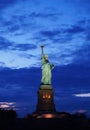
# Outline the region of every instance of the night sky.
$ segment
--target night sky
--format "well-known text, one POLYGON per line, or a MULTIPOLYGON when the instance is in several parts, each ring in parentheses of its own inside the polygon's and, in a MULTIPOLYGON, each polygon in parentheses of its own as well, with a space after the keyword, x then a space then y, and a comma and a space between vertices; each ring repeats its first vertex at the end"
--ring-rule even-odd
POLYGON ((55 65, 55 67, 52 73, 53 77, 52 78, 52 84, 54 91, 54 99, 57 111, 64 111, 72 113, 79 112, 84 112, 90 116, 90 0, 45 0, 47 1, 41 0, 0 0, 0 108, 11 109, 17 110, 18 116, 23 116, 36 110, 37 100, 37 92, 40 86, 41 80, 41 49, 40 47, 43 43, 45 47, 44 50, 45 54, 49 54, 49 61, 55 65))

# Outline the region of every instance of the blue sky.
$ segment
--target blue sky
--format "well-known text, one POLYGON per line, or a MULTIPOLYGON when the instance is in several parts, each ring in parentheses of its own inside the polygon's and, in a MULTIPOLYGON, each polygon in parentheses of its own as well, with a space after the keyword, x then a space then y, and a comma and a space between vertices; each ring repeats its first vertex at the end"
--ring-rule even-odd
MULTIPOLYGON (((48 0, 44 1, 40 0, 0 0, 0 59, 0 69, 1 73, 0 74, 1 80, 0 84, 1 84, 0 88, 1 104, 7 101, 9 104, 9 99, 8 97, 12 98, 12 102, 11 106, 14 107, 13 100, 17 104, 19 104, 17 108, 23 106, 23 101, 28 107, 28 102, 31 102, 29 97, 32 97, 31 89, 33 92, 35 100, 31 105, 31 106, 35 107, 37 95, 34 94, 38 88, 40 81, 41 75, 39 75, 39 79, 35 78, 38 72, 41 74, 40 66, 41 68, 41 47, 40 49, 41 44, 45 44, 45 54, 48 54, 51 62, 55 64, 54 75, 54 80, 53 84, 59 87, 55 87, 56 92, 58 91, 61 93, 61 90, 64 89, 73 96, 81 100, 82 98, 87 101, 87 99, 90 100, 90 90, 89 88, 90 84, 89 80, 90 76, 90 59, 89 61, 90 53, 90 9, 89 4, 90 6, 90 0, 48 0), (24 86, 22 83, 22 79, 18 76, 22 76, 18 73, 22 71, 24 86), (36 80, 36 84, 30 82, 36 80), (10 70, 14 71, 12 73, 8 72, 10 70), (19 71, 17 74, 15 70, 19 71), (28 86, 25 89, 25 85, 28 86), (7 96, 3 96, 4 93, 7 96), (27 98, 28 100, 27 104, 26 102, 27 98), (12 74, 16 77, 11 76, 12 74), (21 92, 21 95, 18 93, 21 92), (28 71, 30 74, 29 76, 28 71), (57 70, 58 67, 58 72, 57 70), (72 75, 73 72, 73 77, 72 75), (11 81, 12 78, 12 83, 11 81), (30 84, 30 88, 29 87, 30 84)), ((56 104, 60 104, 59 103, 60 96, 56 93, 55 100, 56 104)), ((58 110, 61 108, 61 104, 57 106, 58 110)), ((63 94, 63 99, 64 98, 65 94, 63 94)), ((84 108, 86 111, 90 111, 84 108)), ((26 111, 26 106, 25 109, 26 111)), ((63 110, 64 106, 62 109, 63 110)), ((75 108, 78 109, 80 108, 75 108)), ((8 108, 8 104, 7 105, 8 108)))
POLYGON ((2 67, 19 68, 27 67, 40 66, 40 59, 41 53, 40 46, 42 43, 45 44, 45 52, 49 55, 51 60, 53 59, 54 64, 57 65, 65 65, 73 63, 77 63, 78 61, 83 63, 88 62, 89 57, 90 39, 89 29, 90 27, 90 16, 89 11, 90 13, 89 4, 89 0, 72 0, 74 1, 68 0, 51 0, 47 1, 37 0, 24 0, 26 1, 20 0, 0 0, 0 10, 1 14, 0 19, 0 56, 1 54, 0 61, 0 66, 2 67))

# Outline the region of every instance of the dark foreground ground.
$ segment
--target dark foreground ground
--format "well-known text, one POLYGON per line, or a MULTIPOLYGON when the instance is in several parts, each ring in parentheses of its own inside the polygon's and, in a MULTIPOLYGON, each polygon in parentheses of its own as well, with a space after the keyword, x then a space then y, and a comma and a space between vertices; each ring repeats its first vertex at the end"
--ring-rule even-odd
POLYGON ((90 118, 88 118, 84 115, 86 114, 80 114, 76 113, 72 115, 70 115, 69 113, 61 112, 63 113, 59 113, 57 114, 61 116, 58 119, 57 117, 53 118, 38 118, 31 116, 33 115, 28 115, 23 118, 18 118, 16 112, 12 110, 0 110, 0 130, 71 130, 69 129, 74 130, 90 130, 90 118))

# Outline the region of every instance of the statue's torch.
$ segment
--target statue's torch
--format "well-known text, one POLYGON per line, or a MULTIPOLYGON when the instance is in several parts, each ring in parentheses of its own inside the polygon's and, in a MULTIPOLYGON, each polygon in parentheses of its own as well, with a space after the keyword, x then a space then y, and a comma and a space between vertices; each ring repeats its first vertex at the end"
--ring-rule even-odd
POLYGON ((41 45, 42 56, 44 56, 44 45, 41 45))

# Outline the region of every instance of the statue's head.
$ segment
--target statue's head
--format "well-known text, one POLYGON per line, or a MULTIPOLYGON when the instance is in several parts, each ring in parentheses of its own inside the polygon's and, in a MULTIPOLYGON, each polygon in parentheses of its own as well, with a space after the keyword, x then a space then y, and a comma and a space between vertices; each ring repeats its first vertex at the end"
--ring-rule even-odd
POLYGON ((48 60, 48 55, 45 55, 45 59, 48 60))

